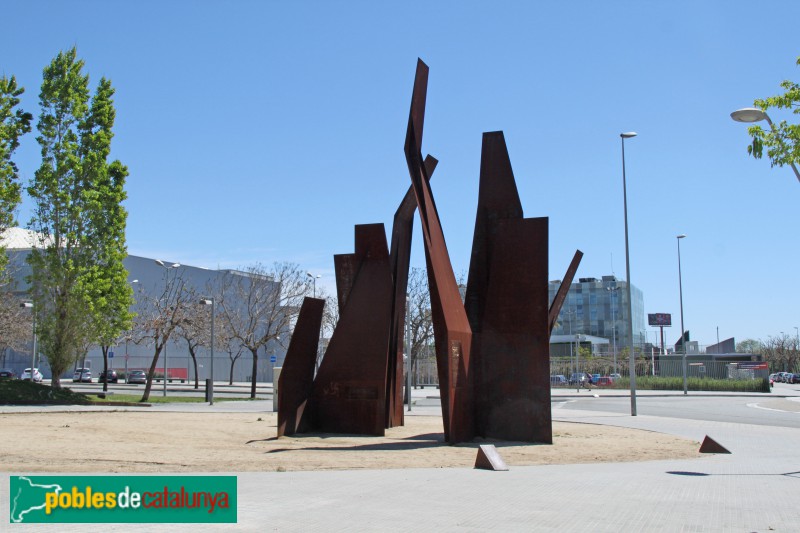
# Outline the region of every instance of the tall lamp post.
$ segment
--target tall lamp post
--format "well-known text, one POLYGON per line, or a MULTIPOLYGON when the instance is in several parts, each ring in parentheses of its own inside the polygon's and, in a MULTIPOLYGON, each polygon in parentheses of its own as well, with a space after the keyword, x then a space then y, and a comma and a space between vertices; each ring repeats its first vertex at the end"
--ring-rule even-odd
POLYGON ((793 328, 796 330, 796 338, 797 348, 800 349, 800 328, 796 327, 793 328))
POLYGON ((215 333, 215 301, 213 297, 205 299, 201 299, 199 303, 202 305, 211 305, 211 332, 210 355, 210 377, 209 386, 207 391, 209 404, 213 406, 214 384, 214 355, 215 333))
POLYGON ((320 276, 322 275, 314 275, 309 272, 306 272, 307 276, 311 278, 313 282, 313 297, 316 298, 316 280, 322 277, 320 276))
POLYGON ((682 333, 681 340, 683 355, 682 360, 683 382, 684 394, 688 395, 687 376, 687 355, 684 321, 682 291, 681 255, 680 252, 680 243, 681 239, 685 238, 686 234, 681 234, 677 236, 678 250, 679 282, 680 311, 681 319, 681 327, 682 333))
MULTIPOLYGON (((731 113, 730 116, 735 121, 745 123, 753 123, 763 121, 767 122, 774 134, 776 131, 775 126, 766 112, 757 108, 742 108, 731 113)), ((800 181, 800 173, 794 163, 790 161, 789 163, 798 181, 800 181)))
POLYGON ((631 400, 631 416, 637 416, 636 399, 636 387, 635 360, 633 339, 632 308, 630 267, 629 254, 628 217, 627 212, 627 191, 626 182, 625 159, 624 142, 626 138, 631 138, 637 136, 636 132, 620 133, 622 148, 622 161, 624 212, 625 246, 627 287, 626 289, 628 304, 628 334, 630 357, 629 365, 631 400))
MULTIPOLYGON (((125 344, 126 342, 125 351, 125 357, 124 355, 125 363, 125 380, 127 384, 128 382, 129 375, 128 371, 129 353, 128 347, 129 349, 129 342, 131 339, 131 331, 128 331, 125 338, 125 344)), ((130 281, 131 287, 134 285, 139 283, 139 279, 135 279, 130 281)))
POLYGON ((606 290, 609 291, 611 297, 612 317, 612 329, 613 357, 614 373, 617 374, 617 358, 616 335, 616 321, 615 317, 616 303, 616 294, 620 287, 616 286, 614 287, 607 287, 606 290))
MULTIPOLYGON (((163 397, 167 397, 167 380, 168 368, 167 347, 168 339, 165 339, 164 344, 164 365, 163 388, 163 397)), ((156 259, 154 262, 164 268, 168 273, 170 269, 176 269, 181 266, 179 263, 167 264, 164 261, 156 259)), ((166 284, 166 278, 165 281, 166 284)))
POLYGON ((34 308, 34 304, 30 302, 24 302, 20 304, 20 308, 30 308, 32 313, 32 352, 31 375, 31 382, 35 381, 34 380, 34 374, 36 354, 36 314, 34 308))

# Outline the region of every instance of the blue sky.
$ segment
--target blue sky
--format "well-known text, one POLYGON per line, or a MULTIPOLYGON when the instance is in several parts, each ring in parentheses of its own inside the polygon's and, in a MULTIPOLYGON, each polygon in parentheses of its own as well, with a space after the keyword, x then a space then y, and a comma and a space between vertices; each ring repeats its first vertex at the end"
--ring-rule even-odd
MULTIPOLYGON (((113 156, 128 166, 128 252, 207 268, 231 268, 259 262, 291 261, 322 277, 319 283, 334 294, 332 254, 353 251, 353 224, 383 222, 388 226, 410 182, 402 150, 416 59, 420 57, 431 67, 423 151, 440 159, 432 184, 455 272, 468 269, 477 197, 481 133, 503 129, 526 216, 550 216, 550 279, 561 279, 576 248, 585 253, 578 277, 625 276, 620 132, 637 131, 639 136, 626 142, 632 282, 644 292, 645 311, 673 313, 672 341, 680 335, 676 234, 687 234, 681 245, 686 329, 703 345, 733 336, 738 340, 792 334, 800 324, 797 277, 800 185, 790 170, 747 157, 747 128, 729 119, 729 112, 779 92, 782 79, 800 79, 796 25, 800 4, 793 0, 771 2, 757 7, 745 1, 395 2, 139 1, 7 2, 0 40, 0 74, 14 75, 27 90, 22 105, 37 117, 42 68, 60 51, 75 45, 94 86, 102 75, 113 80, 117 112, 113 156)), ((25 138, 15 157, 27 181, 41 162, 34 134, 25 138)), ((411 266, 424 266, 422 243, 417 233, 411 266)), ((18 214, 23 225, 31 215, 27 201, 18 214)), ((774 111, 773 120, 792 117, 774 111)))

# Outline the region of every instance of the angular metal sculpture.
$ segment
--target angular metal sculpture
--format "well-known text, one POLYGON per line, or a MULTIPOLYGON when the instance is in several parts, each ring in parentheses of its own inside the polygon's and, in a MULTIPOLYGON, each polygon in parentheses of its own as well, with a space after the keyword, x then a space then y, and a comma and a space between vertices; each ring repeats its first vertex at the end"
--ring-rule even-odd
POLYGON ((355 267, 350 290, 346 292, 346 304, 342 308, 340 318, 314 381, 313 392, 315 415, 314 428, 325 432, 364 434, 381 436, 385 434, 386 383, 391 313, 392 282, 384 224, 356 225, 355 252, 353 262, 355 267))
POLYGON ((731 454, 730 450, 729 450, 707 435, 706 435, 703 441, 699 450, 699 453, 712 453, 727 454, 731 454))
POLYGON ((337 299, 340 315, 345 307, 356 276, 358 266, 355 254, 338 254, 334 256, 334 265, 337 289, 337 299))
POLYGON ((509 469, 494 445, 488 444, 490 445, 480 445, 477 454, 474 468, 495 471, 508 471, 509 469))
POLYGON ((548 315, 549 332, 551 333, 555 325, 564 302, 567 298, 568 292, 584 253, 577 249, 572 260, 550 307, 548 315))
MULTIPOLYGON (((387 383, 386 428, 404 425, 403 400, 403 373, 404 333, 407 293, 414 214, 417 205, 413 187, 410 187, 402 201, 394 216, 390 251, 390 263, 394 284, 387 383)), ((424 162, 429 180, 432 175, 438 162, 434 157, 427 155, 424 162)))
POLYGON ((470 268, 465 303, 473 333, 472 351, 475 395, 476 433, 482 436, 507 440, 552 443, 552 424, 550 408, 548 302, 548 218, 524 219, 503 133, 490 132, 483 135, 479 196, 470 268))
POLYGON ((279 379, 278 394, 278 437, 311 431, 313 425, 313 411, 312 400, 314 373, 319 343, 320 332, 325 300, 306 297, 301 307, 279 379))
POLYGON ((474 438, 474 427, 470 367, 470 354, 472 335, 449 258, 444 237, 429 182, 429 177, 422 158, 421 151, 428 73, 428 67, 418 59, 404 150, 414 191, 416 197, 424 242, 431 300, 432 319, 434 331, 445 439, 451 444, 466 441, 474 438))

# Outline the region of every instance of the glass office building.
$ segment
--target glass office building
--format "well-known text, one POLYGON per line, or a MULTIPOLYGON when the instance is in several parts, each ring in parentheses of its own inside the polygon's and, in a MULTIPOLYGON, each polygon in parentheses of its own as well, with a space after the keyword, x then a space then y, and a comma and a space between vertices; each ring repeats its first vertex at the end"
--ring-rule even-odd
MULTIPOLYGON (((585 334, 609 339, 609 349, 613 349, 613 342, 615 338, 618 352, 628 345, 628 325, 631 318, 628 313, 627 296, 627 281, 621 281, 612 275, 600 278, 581 278, 571 285, 552 334, 559 335, 585 334)), ((636 347, 642 346, 646 341, 646 326, 642 291, 631 285, 633 336, 636 347)), ((549 301, 552 302, 561 284, 560 279, 549 282, 549 301)))

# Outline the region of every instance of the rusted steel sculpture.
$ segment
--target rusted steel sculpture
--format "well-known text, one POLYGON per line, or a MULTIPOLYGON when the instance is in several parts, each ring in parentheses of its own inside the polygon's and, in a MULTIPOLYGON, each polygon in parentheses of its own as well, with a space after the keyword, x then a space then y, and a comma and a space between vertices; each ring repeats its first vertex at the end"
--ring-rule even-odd
POLYGON ((278 437, 311 431, 313 424, 313 409, 312 400, 314 373, 319 343, 320 331, 325 301, 321 299, 305 297, 303 301, 286 355, 278 383, 278 437))
POLYGON ((577 250, 572 260, 550 307, 548 316, 549 331, 551 334, 557 320, 564 302, 568 294, 569 289, 576 273, 583 255, 581 251, 577 250))
POLYGON ((503 132, 488 132, 483 137, 478 206, 465 305, 473 333, 472 350, 475 398, 476 433, 485 437, 509 440, 552 443, 552 425, 550 409, 548 303, 548 218, 524 219, 503 132))
MULTIPOLYGON (((405 317, 414 213, 417 206, 413 188, 411 186, 402 201, 394 216, 390 252, 390 262, 394 284, 387 384, 387 428, 404 425, 403 400, 403 362, 405 317)), ((424 162, 429 179, 432 175, 438 162, 434 157, 427 155, 424 162)), ((409 356, 409 369, 411 361, 409 356)))
POLYGON ((466 441, 474 438, 474 423, 470 366, 470 352, 472 335, 449 258, 444 237, 429 182, 429 177, 422 158, 421 151, 428 73, 428 66, 418 59, 404 150, 415 195, 424 239, 432 312, 445 439, 451 444, 466 441))
POLYGON ((386 383, 391 315, 392 280, 384 224, 356 225, 355 232, 354 276, 336 328, 331 338, 314 383, 315 429, 327 432, 384 435, 386 423, 386 383))
POLYGON ((334 266, 336 279, 337 293, 337 299, 340 315, 346 306, 349 295, 352 288, 357 270, 357 267, 355 254, 338 254, 334 256, 334 266))

